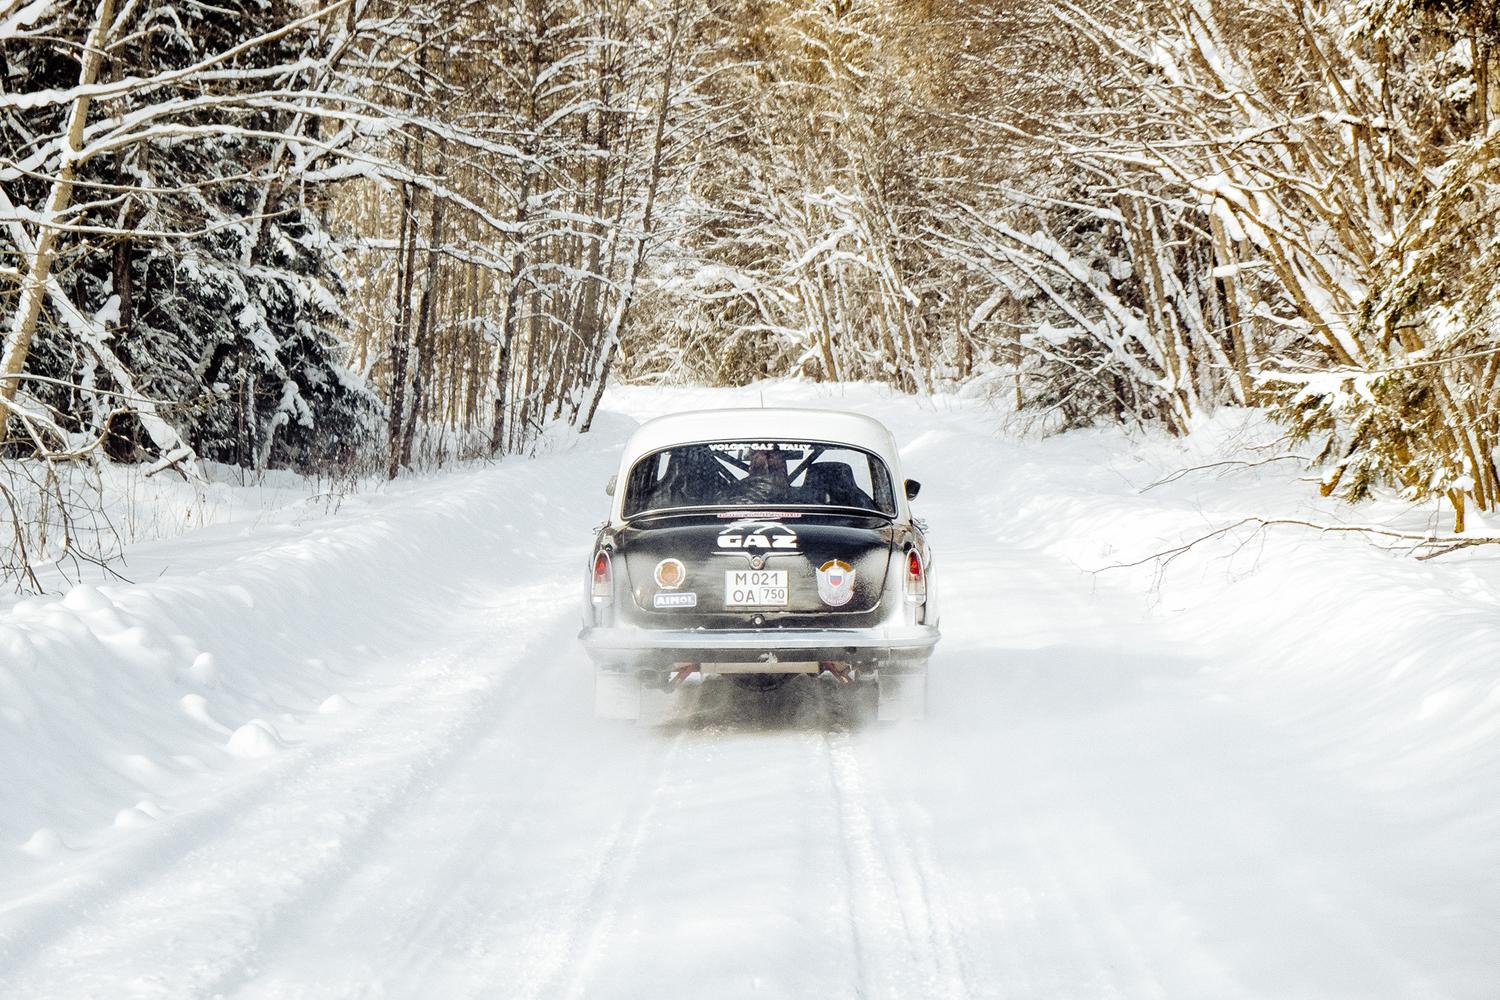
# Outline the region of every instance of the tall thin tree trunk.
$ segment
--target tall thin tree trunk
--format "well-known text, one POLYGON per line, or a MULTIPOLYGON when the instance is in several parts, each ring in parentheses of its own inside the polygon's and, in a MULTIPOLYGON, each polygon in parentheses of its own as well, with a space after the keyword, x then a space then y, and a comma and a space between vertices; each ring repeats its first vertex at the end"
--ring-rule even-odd
POLYGON ((583 384, 590 397, 580 429, 583 434, 588 432, 607 383, 611 367, 617 353, 622 329, 628 315, 636 285, 654 227, 654 208, 662 172, 665 127, 669 112, 683 12, 683 0, 676 0, 673 9, 654 125, 652 154, 647 181, 647 189, 640 230, 630 257, 620 297, 605 334, 605 342, 591 379, 583 384))
POLYGON ((401 466, 403 433, 406 401, 406 384, 410 346, 411 296, 416 247, 416 227, 413 219, 414 201, 410 185, 404 183, 402 191, 402 220, 398 247, 397 304, 397 322, 390 344, 390 410, 387 479, 396 479, 401 466))
POLYGON ((410 467, 416 427, 426 388, 427 376, 432 364, 432 315, 440 255, 438 247, 443 235, 444 199, 433 197, 431 201, 431 216, 424 284, 418 309, 417 328, 414 340, 416 357, 412 367, 413 375, 409 407, 410 413, 405 425, 401 448, 403 466, 410 467))
POLYGON ((114 0, 100 0, 81 64, 78 82, 81 93, 73 99, 57 172, 39 223, 37 237, 20 284, 20 295, 0 357, 0 437, 10 412, 30 350, 51 270, 63 232, 62 217, 70 205, 75 175, 81 160, 81 145, 91 99, 88 89, 98 78, 114 15, 114 0))

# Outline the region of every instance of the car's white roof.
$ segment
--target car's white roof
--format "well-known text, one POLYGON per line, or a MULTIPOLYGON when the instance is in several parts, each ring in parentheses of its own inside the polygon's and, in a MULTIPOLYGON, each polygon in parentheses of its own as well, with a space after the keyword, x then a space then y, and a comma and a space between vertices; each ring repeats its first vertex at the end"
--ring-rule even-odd
MULTIPOLYGON (((848 445, 871 452, 883 460, 897 485, 896 498, 899 519, 910 518, 910 508, 900 487, 902 472, 894 436, 878 419, 837 409, 784 408, 737 408, 680 412, 656 417, 642 424, 628 441, 622 455, 618 481, 623 484, 635 463, 648 454, 678 445, 724 441, 764 441, 815 442, 848 445)), ((620 523, 625 489, 615 489, 611 519, 620 523)))
POLYGON ((884 460, 894 475, 899 475, 896 444, 891 432, 876 419, 847 411, 806 408, 735 408, 679 412, 651 419, 640 426, 627 443, 621 465, 623 472, 643 456, 676 445, 700 442, 777 440, 821 442, 849 445, 872 452, 884 460))

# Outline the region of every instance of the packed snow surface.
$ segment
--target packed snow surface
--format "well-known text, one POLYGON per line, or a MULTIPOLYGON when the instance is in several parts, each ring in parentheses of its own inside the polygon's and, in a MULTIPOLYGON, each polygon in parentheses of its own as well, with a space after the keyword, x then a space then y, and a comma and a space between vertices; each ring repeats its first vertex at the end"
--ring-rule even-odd
POLYGON ((1117 569, 1253 514, 1421 527, 1436 512, 1325 503, 1258 416, 1226 412, 1181 440, 1102 429, 1043 439, 1007 432, 993 409, 976 399, 912 400, 875 388, 779 384, 738 391, 615 389, 593 435, 545 456, 403 482, 321 513, 226 523, 134 548, 127 583, 98 581, 0 606, 0 998, 922 997, 1432 1000, 1500 997, 1500 564, 1483 547, 1423 563, 1349 537, 1296 528, 1238 529, 1161 562, 1117 569), (845 688, 804 678, 769 696, 710 681, 684 690, 665 725, 633 727, 591 718, 591 671, 575 640, 588 543, 609 502, 601 489, 632 426, 656 412, 763 401, 870 412, 894 428, 936 548, 945 614, 926 723, 884 726, 845 688))

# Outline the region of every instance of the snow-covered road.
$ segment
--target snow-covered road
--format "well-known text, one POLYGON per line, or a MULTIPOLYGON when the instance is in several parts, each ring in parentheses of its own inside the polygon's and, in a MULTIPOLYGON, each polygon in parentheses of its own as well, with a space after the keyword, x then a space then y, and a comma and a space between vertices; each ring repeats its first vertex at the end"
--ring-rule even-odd
POLYGON ((1141 493, 1160 470, 1199 464, 1193 445, 1158 441, 1133 456, 1114 432, 1023 442, 994 440, 972 404, 894 400, 873 389, 824 405, 855 405, 895 425, 940 553, 945 610, 927 723, 884 727, 835 685, 802 679, 768 696, 711 683, 691 689, 664 726, 636 728, 592 721, 589 669, 574 640, 585 545, 606 504, 600 489, 631 420, 663 406, 726 405, 732 392, 619 390, 597 439, 561 454, 423 481, 324 519, 168 543, 138 557, 142 575, 176 566, 148 584, 104 586, 7 609, 0 618, 1 765, 18 780, 0 823, 0 998, 923 997, 1408 1000, 1500 997, 1500 625, 1493 568, 1482 560, 1420 565, 1337 539, 1263 540, 1192 554, 1167 571, 1084 572, 1272 503, 1289 510, 1311 491, 1284 468, 1231 481, 1193 479, 1141 493))

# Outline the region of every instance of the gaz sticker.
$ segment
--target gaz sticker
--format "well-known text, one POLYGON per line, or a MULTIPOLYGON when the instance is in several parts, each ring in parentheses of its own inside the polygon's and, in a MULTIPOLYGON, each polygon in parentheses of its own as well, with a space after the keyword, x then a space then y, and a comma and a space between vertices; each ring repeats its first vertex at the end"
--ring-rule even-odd
POLYGON ((759 521, 741 520, 723 529, 718 535, 717 546, 720 554, 735 554, 740 552, 773 551, 780 553, 798 553, 798 535, 791 527, 772 521, 759 521))

